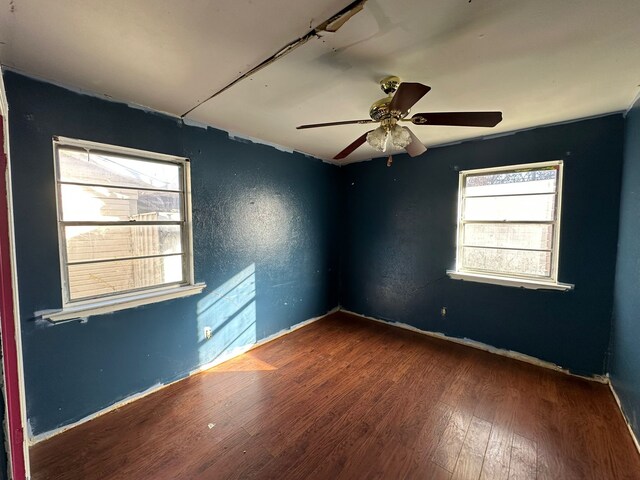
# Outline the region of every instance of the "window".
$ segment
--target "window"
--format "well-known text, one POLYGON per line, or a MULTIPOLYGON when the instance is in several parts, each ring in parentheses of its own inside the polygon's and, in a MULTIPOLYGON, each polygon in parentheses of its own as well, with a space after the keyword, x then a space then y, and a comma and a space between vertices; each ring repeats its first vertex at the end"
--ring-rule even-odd
POLYGON ((562 180, 562 161, 467 171, 460 172, 458 215, 458 232, 456 270, 448 273, 452 278, 532 288, 568 289, 572 286, 557 282, 562 180))
POLYGON ((63 311, 47 316, 54 321, 103 312, 199 292, 205 285, 194 286, 190 213, 189 162, 183 158, 75 140, 54 138, 54 148, 61 272, 63 289, 63 311))

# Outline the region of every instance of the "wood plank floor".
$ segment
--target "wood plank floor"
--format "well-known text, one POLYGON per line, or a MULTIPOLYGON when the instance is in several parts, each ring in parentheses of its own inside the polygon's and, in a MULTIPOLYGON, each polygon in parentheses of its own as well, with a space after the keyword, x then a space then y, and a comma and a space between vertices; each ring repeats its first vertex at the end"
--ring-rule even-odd
POLYGON ((407 331, 338 313, 294 332, 206 372, 196 375, 34 446, 31 450, 33 479, 43 479, 321 479, 605 479, 640 479, 640 460, 622 418, 606 386, 407 331))

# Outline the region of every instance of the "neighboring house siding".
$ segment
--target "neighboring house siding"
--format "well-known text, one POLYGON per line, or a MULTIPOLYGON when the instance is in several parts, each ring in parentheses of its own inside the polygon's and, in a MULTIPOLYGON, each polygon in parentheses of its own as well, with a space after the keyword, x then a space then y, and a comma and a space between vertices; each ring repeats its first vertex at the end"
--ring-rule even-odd
MULTIPOLYGON (((92 264, 72 266, 69 270, 69 278, 72 298, 102 295, 133 288, 134 274, 134 269, 132 261, 123 261, 117 263, 118 267, 106 275, 105 270, 105 264, 92 264)), ((117 233, 111 233, 107 238, 102 233, 102 229, 87 227, 88 231, 83 234, 67 239, 68 257, 83 256, 98 251, 103 257, 130 257, 135 255, 141 248, 136 248, 133 235, 130 228, 120 228, 117 233)), ((105 197, 102 200, 104 204, 101 214, 105 216, 130 217, 136 213, 132 209, 137 202, 127 199, 105 197)), ((100 190, 98 187, 90 190, 100 190)), ((134 192, 129 192, 130 196, 134 192)))
MULTIPOLYGON (((176 257, 169 258, 155 258, 69 266, 69 279, 71 298, 76 299, 91 297, 165 283, 165 270, 173 261, 174 267, 181 260, 176 257)), ((142 256, 158 250, 162 243, 159 229, 152 227, 129 227, 125 226, 112 229, 108 236, 104 234, 104 229, 100 227, 84 227, 85 232, 67 239, 67 251, 69 259, 86 258, 91 254, 96 258, 120 258, 142 256)), ((126 199, 109 196, 100 197, 104 205, 101 211, 102 216, 116 216, 120 218, 129 218, 135 221, 151 221, 163 218, 162 212, 137 213, 137 194, 128 191, 126 199)), ((96 195, 101 188, 83 187, 87 190, 91 190, 91 195, 96 195)), ((109 195, 117 195, 110 192, 109 195)))

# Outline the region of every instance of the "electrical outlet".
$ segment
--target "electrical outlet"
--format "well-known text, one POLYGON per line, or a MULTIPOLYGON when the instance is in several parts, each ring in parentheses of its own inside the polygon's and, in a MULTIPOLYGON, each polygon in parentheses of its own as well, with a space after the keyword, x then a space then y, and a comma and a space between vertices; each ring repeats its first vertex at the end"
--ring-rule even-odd
POLYGON ((447 313, 447 309, 444 305, 442 308, 441 306, 441 315, 442 317, 446 317, 447 313))
POLYGON ((205 328, 204 326, 204 336, 207 340, 211 338, 212 336, 212 331, 211 327, 206 326, 205 328))

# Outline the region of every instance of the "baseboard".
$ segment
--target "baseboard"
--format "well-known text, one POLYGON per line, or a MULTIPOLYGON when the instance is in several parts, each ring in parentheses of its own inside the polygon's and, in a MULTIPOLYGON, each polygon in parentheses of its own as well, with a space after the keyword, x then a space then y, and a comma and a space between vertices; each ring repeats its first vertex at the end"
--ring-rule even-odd
POLYGON ((215 360, 206 364, 199 366, 184 376, 171 382, 157 384, 144 391, 131 395, 107 407, 68 425, 63 426, 34 436, 29 433, 27 441, 28 445, 32 446, 92 420, 135 401, 181 381, 193 375, 200 373, 256 348, 282 337, 338 311, 340 307, 335 307, 323 315, 306 320, 258 341, 252 344, 234 349, 219 357, 215 360))
POLYGON ((616 402, 622 416, 626 424, 632 439, 637 450, 640 455, 640 443, 637 438, 635 433, 631 426, 631 424, 624 411, 620 399, 615 390, 610 378, 608 378, 608 384, 612 394, 616 402))
POLYGON ((576 374, 562 367, 551 362, 546 361, 521 353, 509 350, 499 348, 477 341, 465 338, 460 338, 448 336, 442 333, 422 330, 410 325, 399 322, 393 322, 371 317, 347 310, 340 306, 340 311, 373 321, 415 332, 421 334, 474 348, 534 365, 591 381, 605 384, 609 384, 608 377, 599 375, 585 376, 576 374))

